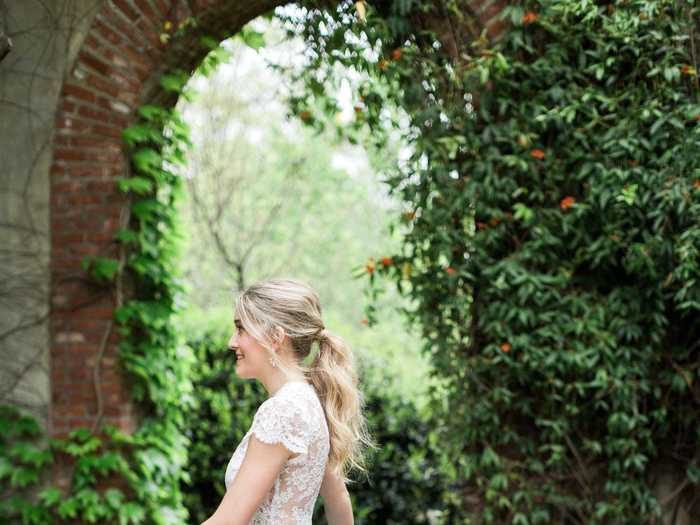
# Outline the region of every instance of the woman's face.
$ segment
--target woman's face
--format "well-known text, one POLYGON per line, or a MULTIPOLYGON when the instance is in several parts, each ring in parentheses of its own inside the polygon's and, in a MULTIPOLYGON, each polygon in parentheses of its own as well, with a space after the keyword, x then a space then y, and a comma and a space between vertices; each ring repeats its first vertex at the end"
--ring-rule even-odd
POLYGON ((228 346, 230 350, 236 353, 236 366, 235 371, 237 376, 243 379, 259 379, 264 375, 264 371, 271 366, 269 360, 269 352, 257 342, 243 327, 238 319, 234 320, 235 329, 229 341, 228 346))

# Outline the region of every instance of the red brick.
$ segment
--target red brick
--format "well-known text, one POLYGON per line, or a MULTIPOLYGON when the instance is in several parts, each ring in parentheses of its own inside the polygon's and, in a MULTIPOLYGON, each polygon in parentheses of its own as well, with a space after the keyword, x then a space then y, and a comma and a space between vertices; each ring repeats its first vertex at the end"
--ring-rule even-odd
POLYGON ((54 242, 61 244, 64 243, 69 243, 84 242, 84 233, 68 233, 60 234, 54 232, 53 238, 54 242))
POLYGON ((97 319, 113 319, 114 309, 110 307, 89 306, 81 309, 80 311, 82 315, 88 318, 97 319))
POLYGON ((132 24, 124 19, 122 14, 113 7, 109 3, 105 3, 100 15, 108 26, 119 32, 138 48, 141 43, 140 35, 133 28, 132 24))
POLYGON ((54 146, 70 146, 70 137, 69 135, 60 133, 61 130, 55 134, 53 141, 54 146))
POLYGON ((126 128, 130 122, 130 118, 116 112, 112 112, 109 122, 117 126, 122 129, 126 128))
POLYGON ((110 242, 114 241, 114 232, 108 233, 90 233, 86 235, 86 240, 90 242, 110 242))
POLYGON ((170 8, 165 2, 165 0, 153 0, 153 1, 155 5, 162 17, 164 17, 169 12, 170 8))
POLYGON ((102 330, 106 328, 108 322, 104 320, 98 320, 82 318, 79 318, 71 321, 71 325, 76 329, 81 330, 87 332, 94 331, 98 331, 102 330))
POLYGON ((74 112, 76 106, 74 102, 69 101, 65 99, 63 99, 59 108, 61 113, 65 115, 66 114, 70 114, 74 112))
POLYGON ((78 114, 83 117, 97 121, 104 122, 109 119, 109 113, 103 111, 90 106, 80 105, 78 108, 78 114))
POLYGON ((104 171, 102 167, 98 165, 94 166, 74 166, 69 169, 70 176, 79 177, 96 177, 94 178, 103 177, 104 171))
POLYGON ((60 147, 55 149, 54 157, 56 160, 73 161, 112 161, 121 158, 121 152, 110 149, 88 150, 90 149, 69 149, 64 147, 60 147))
POLYGON ((77 160, 84 160, 83 155, 80 151, 62 148, 57 148, 54 153, 54 158, 57 160, 64 160, 68 161, 77 160))
POLYGON ((72 192, 79 191, 82 186, 79 182, 69 182, 65 183, 52 184, 51 189, 52 193, 72 192))
POLYGON ((110 73, 109 78, 113 80, 120 88, 132 92, 138 92, 140 85, 139 80, 133 77, 134 76, 124 74, 115 70, 110 73))
POLYGON ((122 134, 122 128, 117 126, 101 125, 94 125, 93 128, 94 133, 101 136, 119 138, 121 144, 122 134))
POLYGON ((84 49, 80 54, 78 58, 80 63, 95 71, 104 76, 108 76, 111 70, 111 66, 100 58, 91 53, 84 49))
POLYGON ((127 41, 115 31, 108 26, 102 21, 96 18, 94 29, 98 34, 108 42, 115 46, 120 47, 127 41))
POLYGON ((125 16, 133 21, 137 21, 140 17, 140 13, 125 0, 111 0, 125 16))
POLYGON ((91 32, 85 39, 83 43, 82 47, 90 49, 94 51, 102 51, 102 47, 100 43, 96 37, 91 32))
POLYGON ((156 25, 161 17, 157 15, 153 9, 150 5, 146 0, 134 0, 136 5, 143 15, 150 20, 151 20, 154 25, 156 25))
POLYGON ((160 48, 165 46, 165 43, 161 41, 159 34, 153 30, 152 24, 148 20, 144 19, 137 24, 137 27, 149 42, 152 48, 160 48))
POLYGON ((113 193, 117 191, 116 184, 113 180, 109 180, 107 181, 96 181, 88 182, 86 188, 88 192, 113 193))
POLYGON ((64 196, 65 201, 69 204, 75 205, 92 204, 97 204, 102 203, 103 197, 98 195, 82 194, 68 194, 64 196))
POLYGON ((117 96, 119 89, 107 80, 101 78, 93 73, 88 73, 85 79, 85 84, 95 89, 99 93, 107 94, 113 97, 117 96))
POLYGON ((83 101, 91 103, 95 102, 97 97, 93 92, 89 90, 79 86, 72 84, 68 83, 64 85, 64 91, 65 95, 78 99, 79 101, 83 101))
POLYGON ((82 135, 82 136, 71 137, 71 144, 75 146, 91 148, 121 148, 122 144, 122 141, 111 139, 97 138, 91 135, 82 135))
POLYGON ((102 51, 101 55, 104 61, 105 60, 111 64, 119 68, 126 69, 130 69, 130 64, 124 57, 122 52, 115 52, 114 50, 107 48, 102 51))
POLYGON ((56 128, 76 131, 78 132, 88 130, 93 125, 89 122, 69 115, 59 115, 56 120, 56 128))

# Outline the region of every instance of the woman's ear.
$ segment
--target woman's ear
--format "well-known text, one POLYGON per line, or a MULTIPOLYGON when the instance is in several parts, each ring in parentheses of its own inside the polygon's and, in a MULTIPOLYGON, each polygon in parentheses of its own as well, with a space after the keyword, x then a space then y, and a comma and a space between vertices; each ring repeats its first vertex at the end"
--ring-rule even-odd
POLYGON ((284 341, 285 335, 284 329, 281 327, 277 326, 276 325, 275 330, 274 340, 276 344, 278 349, 281 347, 284 341))

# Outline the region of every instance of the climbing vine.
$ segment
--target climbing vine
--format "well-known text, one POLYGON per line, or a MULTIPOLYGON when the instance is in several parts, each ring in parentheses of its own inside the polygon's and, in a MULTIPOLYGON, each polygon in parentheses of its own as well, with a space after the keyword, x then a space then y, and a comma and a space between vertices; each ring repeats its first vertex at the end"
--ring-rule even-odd
MULTIPOLYGON (((473 20, 468 2, 345 2, 337 12, 312 1, 296 32, 307 41, 309 61, 296 74, 307 86, 292 102, 300 117, 312 107, 333 107, 334 94, 324 89, 336 63, 362 70, 369 79, 355 91, 357 121, 346 133, 368 126, 379 148, 386 136, 386 107, 401 107, 411 122, 404 136, 413 149, 410 161, 385 178, 407 207, 398 225, 405 231, 401 253, 373 255, 357 273, 367 277, 370 296, 375 295, 379 276, 393 280, 418 306, 408 314, 422 327, 426 350, 445 386, 433 399, 442 424, 437 430, 449 456, 453 458, 465 523, 564 524, 651 523, 662 515, 698 515, 698 500, 692 496, 700 481, 700 427, 698 423, 700 272, 700 110, 696 55, 698 8, 693 2, 665 0, 519 2, 503 8, 502 17, 511 26, 496 44, 470 31, 473 20), (670 468, 673 487, 663 487, 658 480, 670 468)), ((328 125, 312 113, 311 125, 328 125)))

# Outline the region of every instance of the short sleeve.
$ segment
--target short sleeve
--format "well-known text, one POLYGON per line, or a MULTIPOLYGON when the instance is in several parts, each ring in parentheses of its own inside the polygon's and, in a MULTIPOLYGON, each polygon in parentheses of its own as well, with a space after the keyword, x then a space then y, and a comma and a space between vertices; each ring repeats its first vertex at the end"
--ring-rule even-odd
POLYGON ((268 444, 282 443, 287 449, 294 453, 306 454, 312 438, 310 431, 311 427, 302 405, 289 398, 279 398, 274 396, 261 404, 254 417, 251 429, 251 433, 261 441, 268 444))

